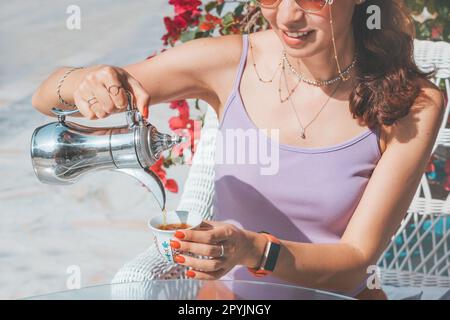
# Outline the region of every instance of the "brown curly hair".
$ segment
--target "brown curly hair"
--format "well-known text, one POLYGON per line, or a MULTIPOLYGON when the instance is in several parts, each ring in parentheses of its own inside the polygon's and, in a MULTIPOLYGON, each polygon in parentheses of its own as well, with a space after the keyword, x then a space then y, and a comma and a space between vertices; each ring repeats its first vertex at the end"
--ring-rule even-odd
POLYGON ((417 67, 413 55, 413 42, 415 35, 415 28, 409 10, 405 5, 403 0, 367 0, 362 4, 355 7, 352 22, 356 48, 357 60, 356 76, 357 84, 350 96, 350 110, 355 118, 362 118, 367 125, 372 128, 378 125, 391 125, 408 114, 413 104, 421 93, 421 88, 417 79, 428 79, 434 75, 435 71, 423 72, 417 67), (366 27, 367 15, 367 8, 372 5, 377 5, 381 11, 381 29, 370 29, 366 27))

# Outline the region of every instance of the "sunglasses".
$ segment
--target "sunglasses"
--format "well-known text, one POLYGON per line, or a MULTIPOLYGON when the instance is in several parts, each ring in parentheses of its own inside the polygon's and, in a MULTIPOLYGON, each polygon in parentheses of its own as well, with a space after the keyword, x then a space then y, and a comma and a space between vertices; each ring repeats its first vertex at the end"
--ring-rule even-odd
MULTIPOLYGON (((318 12, 321 11, 324 6, 328 4, 331 5, 333 2, 333 0, 295 0, 296 2, 303 11, 310 13, 318 12)), ((257 2, 261 7, 268 8, 274 8, 278 6, 281 1, 282 0, 257 0, 257 2)))

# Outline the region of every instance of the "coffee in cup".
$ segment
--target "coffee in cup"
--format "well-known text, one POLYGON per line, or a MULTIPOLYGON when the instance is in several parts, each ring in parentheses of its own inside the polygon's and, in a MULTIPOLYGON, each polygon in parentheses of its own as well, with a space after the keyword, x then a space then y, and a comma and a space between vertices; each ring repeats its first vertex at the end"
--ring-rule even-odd
POLYGON ((187 230, 197 228, 202 222, 202 217, 199 213, 177 210, 172 211, 168 211, 165 217, 162 215, 157 215, 150 219, 148 223, 149 227, 154 235, 157 247, 162 256, 170 263, 174 263, 173 255, 177 253, 170 245, 170 240, 174 239, 174 235, 177 230, 187 230))

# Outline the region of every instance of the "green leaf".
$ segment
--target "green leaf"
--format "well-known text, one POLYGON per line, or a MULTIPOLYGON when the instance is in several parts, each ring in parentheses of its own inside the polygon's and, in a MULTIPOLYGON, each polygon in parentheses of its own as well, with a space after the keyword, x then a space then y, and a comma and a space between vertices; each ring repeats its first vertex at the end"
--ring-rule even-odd
POLYGON ((222 24, 225 28, 226 27, 233 23, 234 21, 234 17, 232 12, 229 12, 223 17, 222 24))
POLYGON ((244 7, 244 3, 241 3, 243 4, 239 4, 235 9, 234 12, 235 16, 240 16, 242 14, 244 7))
POLYGON ((189 41, 194 39, 196 35, 196 30, 190 30, 192 31, 187 31, 183 32, 180 36, 180 41, 185 42, 189 41))
POLYGON ((199 101, 199 99, 196 99, 195 102, 195 108, 198 110, 200 110, 199 101))
POLYGON ((217 6, 216 9, 217 14, 220 16, 222 13, 223 7, 224 9, 225 2, 223 2, 223 3, 217 6))
POLYGON ((210 33, 210 31, 197 31, 195 37, 195 39, 200 38, 202 38, 209 37, 210 33))
POLYGON ((216 1, 212 1, 208 3, 205 6, 205 8, 206 12, 210 12, 213 9, 217 7, 217 3, 216 1))

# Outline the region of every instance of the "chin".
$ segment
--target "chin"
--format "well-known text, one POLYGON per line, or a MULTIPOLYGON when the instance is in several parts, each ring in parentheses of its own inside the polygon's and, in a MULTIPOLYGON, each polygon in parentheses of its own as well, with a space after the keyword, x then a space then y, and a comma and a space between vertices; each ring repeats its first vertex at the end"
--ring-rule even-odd
POLYGON ((307 39, 303 42, 296 44, 288 41, 287 42, 282 30, 278 30, 277 34, 285 50, 288 55, 294 58, 305 58, 313 56, 328 47, 325 43, 321 35, 322 35, 320 31, 316 31, 307 39))

